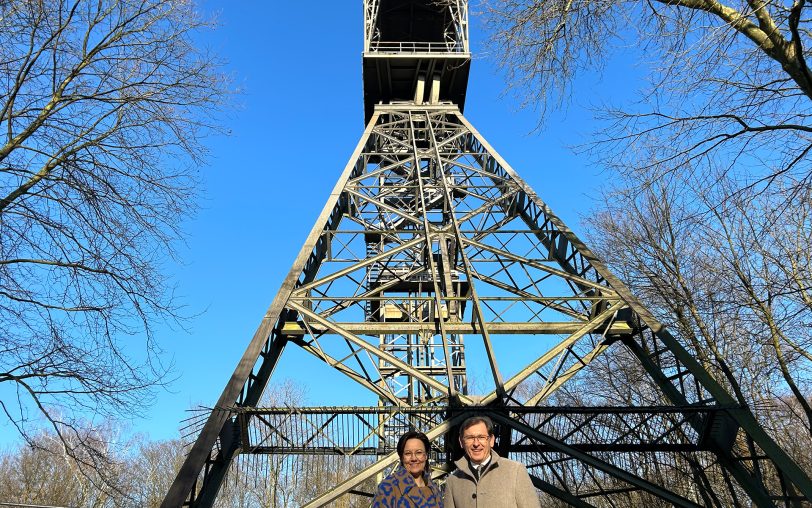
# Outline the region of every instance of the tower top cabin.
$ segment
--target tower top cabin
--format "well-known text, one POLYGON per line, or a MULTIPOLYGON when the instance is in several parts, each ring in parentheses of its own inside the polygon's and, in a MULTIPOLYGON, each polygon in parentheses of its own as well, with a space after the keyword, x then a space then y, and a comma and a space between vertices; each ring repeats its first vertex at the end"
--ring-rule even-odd
POLYGON ((364 21, 365 35, 363 61, 365 120, 369 122, 376 104, 430 104, 453 103, 463 110, 470 64, 467 0, 364 0, 364 21))

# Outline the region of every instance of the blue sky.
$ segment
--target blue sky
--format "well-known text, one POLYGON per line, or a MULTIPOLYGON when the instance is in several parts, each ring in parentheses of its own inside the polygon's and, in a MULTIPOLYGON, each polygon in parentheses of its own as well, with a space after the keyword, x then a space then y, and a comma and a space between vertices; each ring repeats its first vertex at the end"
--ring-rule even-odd
MULTIPOLYGON (((175 365, 176 380, 158 396, 150 413, 129 422, 133 430, 161 440, 175 437, 189 407, 214 404, 291 265, 364 129, 361 78, 362 8, 361 0, 306 2, 204 0, 199 5, 204 15, 217 14, 220 28, 204 35, 201 42, 228 62, 226 69, 242 93, 236 97, 237 108, 225 119, 231 135, 210 138, 210 164, 200 170, 204 184, 200 212, 186 223, 187 243, 179 246, 180 264, 167 266, 175 278, 177 293, 190 318, 186 330, 159 329, 159 341, 175 365)), ((600 98, 611 99, 615 91, 633 89, 633 74, 620 56, 603 77, 591 76, 577 84, 580 98, 573 101, 565 112, 553 113, 542 132, 533 132, 537 119, 534 111, 517 111, 517 100, 502 96, 505 84, 496 71, 494 59, 482 48, 483 28, 472 7, 471 33, 474 56, 465 113, 469 120, 569 226, 577 232, 579 214, 586 213, 605 174, 567 147, 586 142, 594 126, 586 106, 600 98)), ((372 403, 355 398, 361 392, 338 376, 322 377, 289 348, 271 382, 292 378, 305 385, 309 404, 372 403)), ((133 351, 137 351, 138 338, 132 338, 133 351)))

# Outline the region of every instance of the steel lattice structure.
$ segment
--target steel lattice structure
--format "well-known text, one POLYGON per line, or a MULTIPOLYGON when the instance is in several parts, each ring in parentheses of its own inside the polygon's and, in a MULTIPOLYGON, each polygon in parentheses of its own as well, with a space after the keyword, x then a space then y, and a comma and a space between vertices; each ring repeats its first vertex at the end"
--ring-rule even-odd
POLYGON ((811 479, 766 434, 750 411, 732 398, 547 206, 468 122, 461 112, 469 61, 466 3, 407 0, 366 0, 364 71, 368 126, 312 231, 213 411, 209 413, 163 506, 212 506, 229 469, 243 457, 272 456, 278 468, 302 468, 296 457, 321 457, 315 468, 335 459, 342 464, 330 487, 314 493, 305 506, 321 506, 342 500, 347 506, 368 503, 370 481, 397 462, 394 446, 403 429, 418 428, 432 438, 436 475, 441 479, 459 452, 455 427, 471 412, 490 414, 499 427, 497 450, 527 464, 537 489, 569 506, 615 506, 626 503, 650 506, 800 506, 812 499, 811 479), (374 407, 256 408, 275 367, 294 346, 374 393, 380 402, 374 407), (649 389, 634 406, 612 404, 598 392, 583 393, 581 405, 560 405, 557 394, 565 386, 578 387, 612 362, 634 366, 649 389), (487 366, 487 388, 476 394, 468 387, 471 362, 487 366), (429 33, 393 29, 414 18, 428 19, 429 33), (520 351, 524 359, 521 369, 503 369, 504 359, 520 351), (647 478, 650 470, 673 473, 673 483, 656 483, 647 478))

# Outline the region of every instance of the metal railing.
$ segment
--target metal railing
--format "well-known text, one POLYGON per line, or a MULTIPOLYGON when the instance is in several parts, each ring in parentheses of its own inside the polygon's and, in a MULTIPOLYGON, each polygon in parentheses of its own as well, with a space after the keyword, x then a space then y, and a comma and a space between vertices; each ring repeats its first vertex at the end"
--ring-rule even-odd
POLYGON ((391 42, 371 41, 369 47, 369 52, 376 53, 463 53, 465 50, 462 41, 448 42, 391 42))

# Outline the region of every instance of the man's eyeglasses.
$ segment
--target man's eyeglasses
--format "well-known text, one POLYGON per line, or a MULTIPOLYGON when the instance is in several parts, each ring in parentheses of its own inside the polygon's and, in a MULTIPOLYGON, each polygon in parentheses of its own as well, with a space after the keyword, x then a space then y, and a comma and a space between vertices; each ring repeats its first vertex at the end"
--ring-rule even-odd
POLYGON ((463 439, 466 444, 471 444, 475 442, 486 442, 489 438, 491 436, 483 435, 480 435, 476 436, 464 436, 463 439))
POLYGON ((405 458, 414 458, 420 460, 426 457, 426 452, 422 451, 408 451, 403 454, 405 458))

